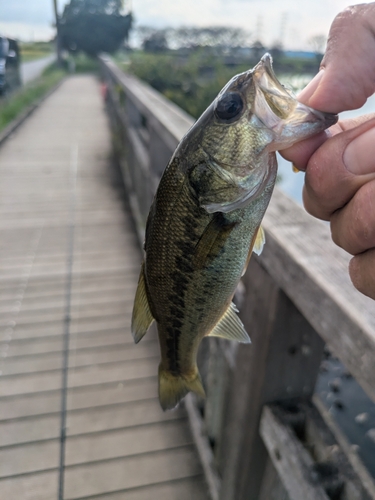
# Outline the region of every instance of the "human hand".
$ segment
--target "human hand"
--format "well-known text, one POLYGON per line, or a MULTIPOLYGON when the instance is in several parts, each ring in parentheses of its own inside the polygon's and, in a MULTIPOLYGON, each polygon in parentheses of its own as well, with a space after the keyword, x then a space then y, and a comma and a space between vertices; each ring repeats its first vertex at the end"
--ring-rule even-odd
MULTIPOLYGON (((330 221, 333 241, 354 256, 350 263, 349 272, 354 285, 361 292, 375 299, 375 114, 351 120, 344 120, 335 125, 331 129, 282 152, 283 156, 292 161, 299 168, 306 171, 303 199, 306 210, 316 217, 330 221)), ((361 107, 375 90, 375 2, 348 8, 336 17, 331 27, 326 54, 322 62, 322 69, 309 85, 303 90, 299 97, 300 101, 316 109, 334 113, 361 107)))

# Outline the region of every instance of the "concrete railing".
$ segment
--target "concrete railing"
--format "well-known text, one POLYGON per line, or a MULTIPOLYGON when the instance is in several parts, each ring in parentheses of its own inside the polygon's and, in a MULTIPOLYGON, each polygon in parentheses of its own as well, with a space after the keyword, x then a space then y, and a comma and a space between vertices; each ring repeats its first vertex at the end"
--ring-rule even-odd
MULTIPOLYGON (((375 303, 355 290, 348 277, 347 268, 349 255, 332 244, 327 226, 313 218, 276 188, 263 224, 266 234, 266 245, 260 258, 253 256, 248 269, 235 295, 241 317, 252 340, 252 345, 240 345, 219 339, 204 340, 200 350, 200 363, 207 394, 206 402, 198 404, 193 397, 187 398, 187 407, 212 498, 221 500, 322 499, 375 499, 374 481, 335 424, 331 416, 314 392, 325 344, 337 356, 371 399, 375 402, 375 303)), ((192 117, 144 83, 122 72, 110 58, 101 57, 103 77, 107 86, 107 102, 114 142, 139 235, 142 241, 147 215, 161 174, 179 141, 193 123, 192 117)))

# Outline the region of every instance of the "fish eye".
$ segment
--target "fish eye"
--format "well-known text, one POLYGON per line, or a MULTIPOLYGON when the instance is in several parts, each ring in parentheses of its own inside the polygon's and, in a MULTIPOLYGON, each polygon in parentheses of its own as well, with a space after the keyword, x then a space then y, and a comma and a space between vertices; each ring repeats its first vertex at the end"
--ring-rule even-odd
POLYGON ((236 93, 226 93, 218 102, 216 106, 215 112, 217 117, 222 120, 226 121, 231 120, 236 117, 240 114, 243 108, 243 103, 242 99, 240 95, 236 93))

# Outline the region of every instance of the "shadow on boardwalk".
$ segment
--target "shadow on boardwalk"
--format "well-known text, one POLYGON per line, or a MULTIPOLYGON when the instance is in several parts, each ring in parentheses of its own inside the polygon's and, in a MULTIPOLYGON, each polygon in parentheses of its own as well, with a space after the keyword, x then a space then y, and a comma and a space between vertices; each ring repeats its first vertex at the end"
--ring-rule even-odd
POLYGON ((97 82, 90 75, 69 78, 0 149, 0 310, 0 371, 0 498, 30 500, 99 498, 137 500, 156 498, 171 500, 206 500, 206 488, 185 415, 182 411, 162 413, 157 400, 157 380, 158 348, 155 336, 149 335, 135 348, 129 330, 132 301, 137 280, 140 256, 131 222, 125 210, 119 178, 110 165, 110 136, 97 82), (66 413, 62 415, 63 385, 63 363, 67 361, 66 413), (65 414, 67 437, 63 455, 60 437, 65 414), (69 333, 68 357, 63 354, 69 333))

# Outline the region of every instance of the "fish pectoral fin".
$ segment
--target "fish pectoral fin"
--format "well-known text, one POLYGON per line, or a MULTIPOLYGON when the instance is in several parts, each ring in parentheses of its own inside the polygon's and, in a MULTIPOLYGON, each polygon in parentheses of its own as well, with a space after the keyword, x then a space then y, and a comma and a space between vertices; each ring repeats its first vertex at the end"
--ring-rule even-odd
POLYGON ((224 246, 233 229, 237 224, 237 222, 229 221, 226 219, 225 215, 221 213, 216 213, 211 221, 207 226, 196 246, 193 258, 193 265, 196 269, 200 269, 210 264, 217 256, 224 246))
POLYGON ((265 234, 263 229, 262 226, 259 226, 256 236, 253 248, 253 252, 257 254, 259 256, 262 252, 266 241, 265 238, 265 234))
POLYGON ((144 336, 154 320, 154 318, 151 312, 147 296, 146 288, 146 284, 144 272, 144 263, 143 261, 141 269, 133 307, 131 330, 135 343, 138 343, 144 336))
POLYGON ((235 305, 236 304, 231 303, 226 311, 220 320, 209 334, 209 336, 221 337, 230 340, 234 340, 241 343, 251 343, 250 337, 247 333, 241 320, 237 315, 238 310, 235 305))

